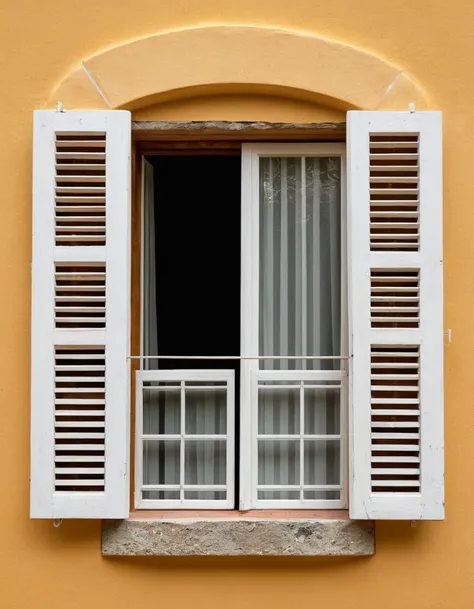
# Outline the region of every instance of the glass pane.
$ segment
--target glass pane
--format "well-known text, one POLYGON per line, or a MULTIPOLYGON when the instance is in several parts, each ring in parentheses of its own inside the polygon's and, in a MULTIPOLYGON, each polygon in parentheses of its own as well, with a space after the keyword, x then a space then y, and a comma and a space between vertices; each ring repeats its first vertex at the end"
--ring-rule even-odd
POLYGON ((258 491, 257 495, 259 500, 300 500, 300 491, 258 491))
POLYGON ((144 387, 143 392, 143 434, 180 434, 180 396, 179 387, 177 390, 171 389, 164 390, 152 389, 144 387))
POLYGON ((190 440, 185 441, 185 484, 209 485, 226 483, 226 441, 220 440, 202 440, 200 441, 190 440))
POLYGON ((143 484, 180 484, 180 440, 144 440, 143 445, 143 484))
POLYGON ((304 393, 304 434, 314 434, 323 435, 340 433, 340 389, 315 389, 305 388, 304 393))
POLYGON ((340 500, 340 491, 309 491, 305 490, 304 493, 304 500, 340 500))
MULTIPOLYGON (((260 222, 259 349, 261 355, 340 355, 341 284, 340 161, 339 157, 311 158, 273 158, 260 158, 260 222)), ((260 367, 264 369, 330 369, 339 367, 338 361, 324 360, 301 361, 289 360, 261 360, 260 367)))
POLYGON ((340 484, 340 440, 306 440, 304 443, 304 485, 313 485, 340 484))
POLYGON ((180 490, 176 491, 142 491, 142 499, 157 500, 180 500, 180 490))
POLYGON ((299 388, 293 389, 276 389, 259 386, 258 399, 258 433, 263 435, 282 434, 299 434, 300 430, 300 423, 299 388))
POLYGON ((258 443, 258 485, 288 485, 299 484, 300 476, 300 454, 299 441, 289 440, 260 440, 258 443))
POLYGON ((226 491, 184 491, 184 500, 226 500, 226 491))
POLYGON ((225 387, 215 390, 198 389, 200 390, 186 389, 185 394, 185 424, 186 434, 226 434, 226 411, 227 393, 225 387))

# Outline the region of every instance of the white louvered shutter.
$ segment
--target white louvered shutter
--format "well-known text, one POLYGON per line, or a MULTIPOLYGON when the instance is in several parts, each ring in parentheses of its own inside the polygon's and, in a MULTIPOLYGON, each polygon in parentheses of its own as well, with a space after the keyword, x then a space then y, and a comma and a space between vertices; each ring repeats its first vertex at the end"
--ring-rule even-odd
POLYGON ((356 112, 348 112, 348 187, 350 308, 351 326, 351 444, 350 517, 357 519, 444 519, 443 430, 442 155, 442 125, 440 112, 356 112))
POLYGON ((31 415, 31 518, 124 518, 129 514, 128 458, 129 448, 129 379, 127 357, 129 350, 130 167, 131 115, 125 111, 63 112, 37 111, 34 119, 33 170, 32 340, 31 415))

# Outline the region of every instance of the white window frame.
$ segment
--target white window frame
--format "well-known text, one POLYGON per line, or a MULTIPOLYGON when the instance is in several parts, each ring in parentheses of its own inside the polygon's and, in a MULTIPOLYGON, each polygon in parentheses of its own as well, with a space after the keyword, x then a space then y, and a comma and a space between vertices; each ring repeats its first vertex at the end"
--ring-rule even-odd
POLYGON ((234 509, 234 491, 235 451, 234 447, 235 421, 235 383, 233 370, 201 370, 138 370, 136 376, 136 411, 135 462, 135 509, 234 509), (184 397, 185 383, 200 382, 203 381, 215 382, 220 381, 226 382, 227 407, 226 428, 226 434, 213 435, 205 434, 185 434, 185 406, 184 397), (179 434, 150 434, 144 437, 143 430, 143 384, 147 381, 180 381, 181 403, 181 426, 179 434), (217 486, 195 485, 188 485, 184 484, 185 468, 185 458, 184 449, 186 440, 226 440, 226 484, 217 486), (180 441, 180 485, 163 485, 153 488, 143 485, 143 441, 145 437, 155 440, 180 441), (184 490, 195 490, 199 491, 214 490, 225 490, 227 494, 225 500, 184 499, 184 490), (180 500, 142 499, 142 490, 179 490, 181 496, 180 500))
MULTIPOLYGON (((134 503, 135 509, 233 509, 235 505, 235 375, 234 370, 202 369, 195 369, 159 370, 159 360, 152 360, 154 369, 148 369, 147 360, 140 359, 140 369, 136 374, 135 429, 135 458, 134 503), (184 383, 195 381, 223 381, 227 382, 226 459, 226 500, 183 500, 181 489, 182 482, 184 490, 194 490, 188 485, 184 485, 184 481, 180 481, 179 489, 181 496, 180 500, 154 500, 142 498, 143 482, 143 385, 144 381, 180 381, 184 383)), ((145 296, 144 265, 145 254, 143 237, 141 241, 140 260, 141 275, 140 280, 140 354, 144 354, 144 300, 145 296)), ((183 434, 185 411, 182 403, 181 420, 181 433, 176 435, 175 439, 181 441, 181 476, 184 476, 184 456, 183 452, 185 439, 193 439, 194 435, 183 434)), ((145 173, 143 170, 141 189, 141 213, 140 224, 142 237, 145 229, 145 173)), ((147 163, 146 156, 142 154, 141 159, 143 166, 147 163)), ((195 490, 220 490, 200 488, 195 490)), ((169 433, 162 436, 169 438, 169 433)))
MULTIPOLYGON (((261 508, 308 509, 347 509, 347 430, 348 396, 347 386, 348 359, 341 359, 340 371, 260 371, 258 359, 242 359, 241 367, 240 422, 240 485, 239 508, 244 510, 261 508), (341 500, 311 501, 287 500, 257 500, 257 424, 256 380, 268 377, 277 380, 333 380, 337 378, 341 380, 341 500)), ((341 330, 341 356, 346 356, 348 352, 347 252, 346 167, 345 159, 346 151, 344 143, 271 143, 259 143, 242 145, 242 185, 241 220, 242 243, 241 266, 241 356, 251 358, 259 354, 259 157, 299 157, 306 156, 317 157, 338 156, 341 161, 341 330)))

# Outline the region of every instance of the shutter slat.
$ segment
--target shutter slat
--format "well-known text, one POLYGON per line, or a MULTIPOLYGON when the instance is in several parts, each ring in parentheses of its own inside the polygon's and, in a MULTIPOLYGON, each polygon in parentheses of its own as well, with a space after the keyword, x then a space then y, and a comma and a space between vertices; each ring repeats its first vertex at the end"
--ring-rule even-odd
POLYGON ((406 476, 411 475, 409 476, 419 475, 421 469, 412 467, 400 468, 381 468, 375 467, 371 469, 371 474, 376 475, 385 476, 389 475, 394 476, 406 476))
MULTIPOLYGON (((67 460, 71 459, 78 462, 82 462, 85 457, 89 458, 90 455, 85 455, 81 453, 99 452, 103 455, 105 454, 104 447, 98 444, 94 442, 81 444, 77 443, 69 444, 61 442, 57 444, 56 459, 63 458, 63 456, 57 456, 61 453, 67 452, 67 460)), ((80 439, 84 441, 88 439, 81 435, 80 439)))
POLYGON ((56 406, 67 405, 71 406, 76 405, 92 405, 90 406, 104 405, 106 400, 94 399, 71 399, 56 399, 54 402, 56 406))
POLYGON ((76 149, 86 148, 90 149, 90 148, 94 149, 95 148, 104 149, 105 145, 105 137, 100 139, 95 139, 87 140, 79 139, 72 137, 69 139, 56 139, 56 146, 58 150, 73 148, 76 149))
MULTIPOLYGON (((398 444, 394 443, 388 444, 377 444, 372 443, 371 447, 373 452, 386 452, 393 453, 404 452, 408 452, 419 453, 419 444, 398 444)), ((392 456, 386 458, 389 460, 386 462, 391 462, 392 459, 399 458, 392 456)), ((381 439, 377 439, 377 443, 378 441, 381 439)), ((382 440, 386 437, 384 436, 382 440)))
POLYGON ((89 172, 94 175, 98 172, 105 173, 105 163, 101 162, 95 163, 57 163, 55 166, 56 176, 60 176, 60 171, 66 172, 70 175, 74 175, 74 173, 80 170, 82 172, 89 172))
POLYGON ((102 204, 101 207, 105 207, 106 201, 106 196, 85 196, 75 194, 77 195, 65 196, 56 196, 54 201, 58 204, 55 208, 56 211, 60 211, 62 210, 66 211, 70 208, 66 205, 58 205, 60 204, 80 203, 95 204, 102 204))
POLYGON ((418 154, 414 153, 391 153, 385 154, 375 153, 371 152, 369 156, 370 161, 398 161, 402 160, 403 161, 418 161, 418 154))
MULTIPOLYGON (((410 296, 406 295, 404 296, 373 296, 371 300, 372 303, 387 303, 391 302, 398 303, 398 302, 405 303, 414 303, 412 302, 419 303, 419 296, 410 296)), ((398 294, 398 287, 396 292, 398 294)), ((395 292, 393 289, 390 291, 395 292)), ((392 310, 392 308, 389 309, 392 310)))
MULTIPOLYGON (((98 307, 94 306, 88 307, 75 307, 59 306, 55 307, 55 312, 58 313, 105 313, 105 305, 102 307, 98 307)), ((85 302, 81 298, 81 302, 85 302)))
POLYGON ((63 206, 59 207, 55 207, 56 214, 61 213, 72 213, 81 214, 96 213, 105 214, 105 205, 68 205, 67 207, 63 206))
POLYGON ((64 416, 65 417, 75 417, 79 416, 84 417, 84 416, 93 417, 99 416, 103 417, 106 411, 102 410, 91 410, 86 409, 82 410, 56 410, 55 416, 58 417, 64 416))
POLYGON ((106 159, 105 152, 64 152, 58 151, 56 155, 57 161, 64 160, 94 160, 94 161, 106 159))
MULTIPOLYGON (((96 303, 105 302, 105 296, 78 295, 78 296, 56 296, 56 302, 61 303, 67 303, 71 302, 73 303, 78 302, 83 303, 87 302, 96 303)), ((77 286, 75 286, 69 290, 70 289, 65 288, 64 291, 77 291, 77 286)), ((80 286, 83 290, 87 290, 91 289, 91 286, 80 286)), ((70 308, 62 306, 61 309, 66 310, 70 308)))
MULTIPOLYGON (((101 390, 100 388, 82 387, 84 386, 78 387, 62 387, 58 386, 59 383, 63 383, 65 381, 61 378, 57 378, 57 386, 55 392, 57 394, 65 393, 68 394, 77 394, 96 393, 105 391, 103 385, 101 390)), ((76 381, 81 382, 82 386, 82 381, 81 377, 77 377, 76 381)))
POLYGON ((411 218, 416 219, 420 216, 417 211, 371 211, 370 218, 411 218))
MULTIPOLYGON (((370 308, 372 313, 380 313, 389 312, 393 313, 395 311, 402 313, 403 312, 418 312, 418 307, 397 306, 397 307, 374 306, 370 308)), ((404 298, 402 302, 407 301, 404 298)), ((393 300, 394 303, 398 301, 393 300)), ((373 298, 371 302, 374 302, 373 298)))
POLYGON ((90 421, 62 421, 58 418, 55 423, 55 429, 69 428, 73 428, 79 430, 83 428, 104 428, 104 421, 88 420, 90 421))
MULTIPOLYGON (((93 439, 98 439, 105 440, 105 433, 95 432, 57 432, 53 435, 56 440, 65 439, 79 439, 83 441, 93 439)), ((61 444, 57 444, 57 451, 61 450, 61 444)))
MULTIPOLYGON (((65 490, 70 491, 75 489, 74 487, 103 487, 104 485, 103 480, 97 479, 79 479, 76 478, 72 479, 63 480, 59 479, 56 484, 59 490, 65 490), (67 489, 60 487, 68 487, 67 489)), ((89 489, 94 491, 97 489, 89 489)))
POLYGON ((371 375, 371 380, 418 380, 419 376, 416 374, 379 374, 375 373, 371 375))
MULTIPOLYGON (((418 176, 408 176, 402 177, 398 176, 376 175, 372 175, 370 179, 371 183, 392 183, 390 184, 399 183, 409 183, 411 182, 417 184, 418 182, 418 176)), ((374 171, 375 174, 379 173, 374 171)))
POLYGON ((421 437, 419 433, 406 432, 408 433, 397 433, 390 431, 388 432, 372 432, 370 437, 375 440, 417 440, 421 437))
MULTIPOLYGON (((78 222, 85 223, 89 223, 105 222, 105 217, 101 216, 88 216, 84 215, 78 216, 68 215, 56 216, 55 220, 58 226, 61 222, 66 223, 72 222, 76 223, 78 222)), ((68 208, 68 212, 70 211, 68 208)))
MULTIPOLYGON (((105 166, 101 176, 90 170, 87 170, 90 173, 85 173, 82 175, 73 175, 70 169, 64 175, 56 174, 56 183, 59 184, 71 183, 72 184, 79 183, 77 184, 86 183, 104 183, 104 194, 105 192, 105 166)), ((80 168, 77 166, 68 166, 74 171, 80 168)))
POLYGON ((55 463, 73 463, 77 462, 82 463, 102 463, 106 460, 104 455, 97 455, 93 456, 87 455, 82 455, 78 456, 77 455, 73 456, 55 456, 55 463))
MULTIPOLYGON (((389 480, 391 481, 383 480, 378 480, 376 486, 379 487, 391 487, 389 488, 398 487, 414 487, 414 489, 419 488, 419 483, 415 480, 389 480)), ((412 490, 413 493, 417 491, 412 490)))
MULTIPOLYGON (((385 428, 390 429, 395 429, 408 428, 410 429, 419 428, 419 424, 418 421, 409 421, 411 422, 403 421, 372 421, 372 429, 381 429, 385 428)), ((377 416, 380 416, 377 412, 377 416)))
POLYGON ((104 474, 106 469, 99 467, 75 468, 72 467, 55 467, 55 474, 86 474, 90 475, 95 474, 104 474))

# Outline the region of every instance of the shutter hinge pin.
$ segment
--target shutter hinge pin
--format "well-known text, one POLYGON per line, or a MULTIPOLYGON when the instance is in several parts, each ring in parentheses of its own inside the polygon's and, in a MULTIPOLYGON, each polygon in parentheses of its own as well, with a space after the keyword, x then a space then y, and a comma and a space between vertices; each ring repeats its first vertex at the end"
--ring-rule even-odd
POLYGON ((57 528, 61 525, 63 520, 61 519, 54 519, 53 521, 53 525, 56 529, 57 528))
POLYGON ((411 113, 415 113, 416 107, 415 108, 415 103, 411 102, 410 104, 409 102, 409 112, 411 113))
POLYGON ((64 112, 63 105, 62 101, 58 101, 56 111, 62 113, 64 112))

